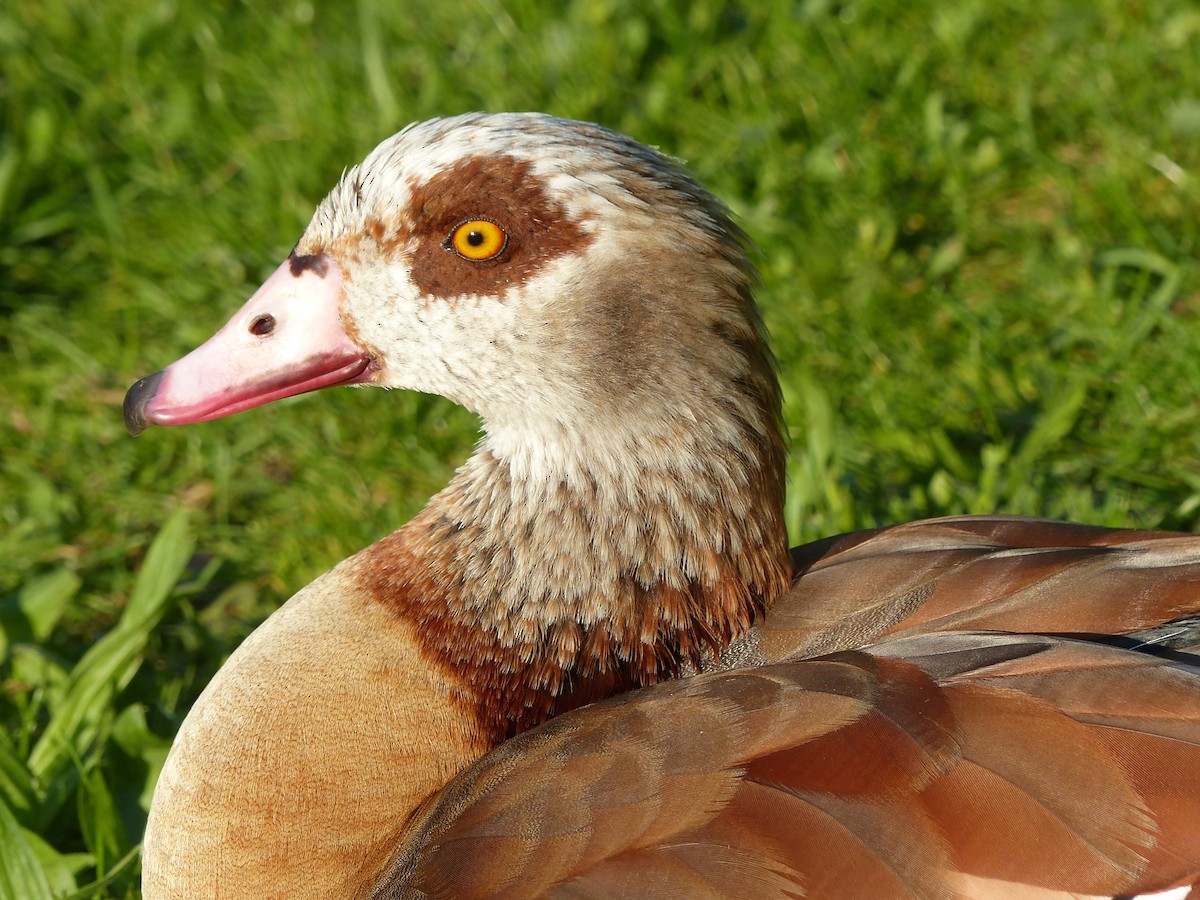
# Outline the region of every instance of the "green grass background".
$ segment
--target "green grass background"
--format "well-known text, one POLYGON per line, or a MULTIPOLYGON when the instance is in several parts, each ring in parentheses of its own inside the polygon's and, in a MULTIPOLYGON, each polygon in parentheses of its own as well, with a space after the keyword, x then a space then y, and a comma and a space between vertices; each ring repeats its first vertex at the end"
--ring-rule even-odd
POLYGON ((0 897, 136 896, 140 836, 153 780, 184 713, 225 656, 280 601, 319 572, 405 521, 467 455, 477 435, 474 418, 438 398, 350 389, 308 396, 215 423, 127 437, 118 407, 126 386, 203 341, 283 258, 342 169, 410 120, 471 110, 536 109, 605 123, 678 156, 737 212, 762 249, 760 297, 779 357, 791 433, 789 525, 797 541, 856 527, 949 513, 1005 511, 1120 525, 1196 529, 1200 512, 1198 233, 1200 229, 1200 9, 1189 1, 631 0, 287 3, 7 0, 0 16, 0 897))

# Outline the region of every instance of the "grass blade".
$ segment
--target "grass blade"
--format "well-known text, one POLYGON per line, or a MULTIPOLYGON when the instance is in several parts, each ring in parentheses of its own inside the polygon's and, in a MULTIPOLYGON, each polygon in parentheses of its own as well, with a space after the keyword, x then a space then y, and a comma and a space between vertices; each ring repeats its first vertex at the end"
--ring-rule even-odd
POLYGON ((47 879, 34 852, 7 803, 0 801, 0 897, 22 898, 22 900, 48 900, 53 896, 47 879))
POLYGON ((5 803, 14 811, 22 813, 28 812, 34 805, 36 794, 33 784, 33 776, 20 758, 8 734, 0 730, 0 803, 5 803))
POLYGON ((94 739, 94 730, 101 717, 111 706, 114 695, 125 686, 136 671, 150 633, 165 611, 167 602, 192 553, 194 541, 189 528, 187 511, 181 507, 165 524, 151 546, 128 603, 117 626, 86 652, 70 674, 64 701, 54 711, 49 724, 30 755, 29 768, 43 784, 59 772, 71 756, 81 757, 94 739))

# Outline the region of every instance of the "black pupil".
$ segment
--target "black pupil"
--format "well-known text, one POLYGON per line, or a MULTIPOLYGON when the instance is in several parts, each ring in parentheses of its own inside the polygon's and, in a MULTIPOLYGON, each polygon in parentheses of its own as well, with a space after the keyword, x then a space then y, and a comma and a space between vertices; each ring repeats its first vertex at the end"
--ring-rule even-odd
POLYGON ((485 242, 485 236, 480 230, 472 230, 467 236, 467 243, 474 247, 479 247, 485 242))

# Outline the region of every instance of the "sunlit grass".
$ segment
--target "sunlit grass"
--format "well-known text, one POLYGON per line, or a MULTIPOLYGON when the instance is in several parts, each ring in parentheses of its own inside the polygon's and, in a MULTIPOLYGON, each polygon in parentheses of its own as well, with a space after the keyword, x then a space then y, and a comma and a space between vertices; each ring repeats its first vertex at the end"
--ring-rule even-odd
POLYGON ((476 437, 473 418, 438 398, 373 391, 326 392, 203 426, 127 437, 118 410, 124 388, 206 338, 291 248, 316 203, 345 167, 408 121, 469 110, 535 109, 602 122, 676 154, 733 207, 762 249, 762 304, 778 350, 791 434, 789 524, 797 541, 855 527, 955 512, 1005 511, 1125 525, 1195 529, 1200 512, 1197 321, 1200 310, 1200 15, 1190 3, 862 2, 620 2, 614 0, 246 5, 12 0, 0 8, 0 815, 0 896, 135 895, 137 855, 151 784, 180 719, 230 649, 282 599, 328 566, 405 521, 467 455, 476 437))

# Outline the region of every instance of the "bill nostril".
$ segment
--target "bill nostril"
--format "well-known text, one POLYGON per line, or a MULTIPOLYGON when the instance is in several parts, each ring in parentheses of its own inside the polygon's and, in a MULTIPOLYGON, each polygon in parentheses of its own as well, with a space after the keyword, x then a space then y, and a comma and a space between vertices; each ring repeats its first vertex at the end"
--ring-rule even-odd
POLYGON ((249 329, 250 333, 256 336, 266 336, 270 334, 275 330, 276 322, 274 316, 267 314, 262 314, 255 317, 249 325, 249 329))

